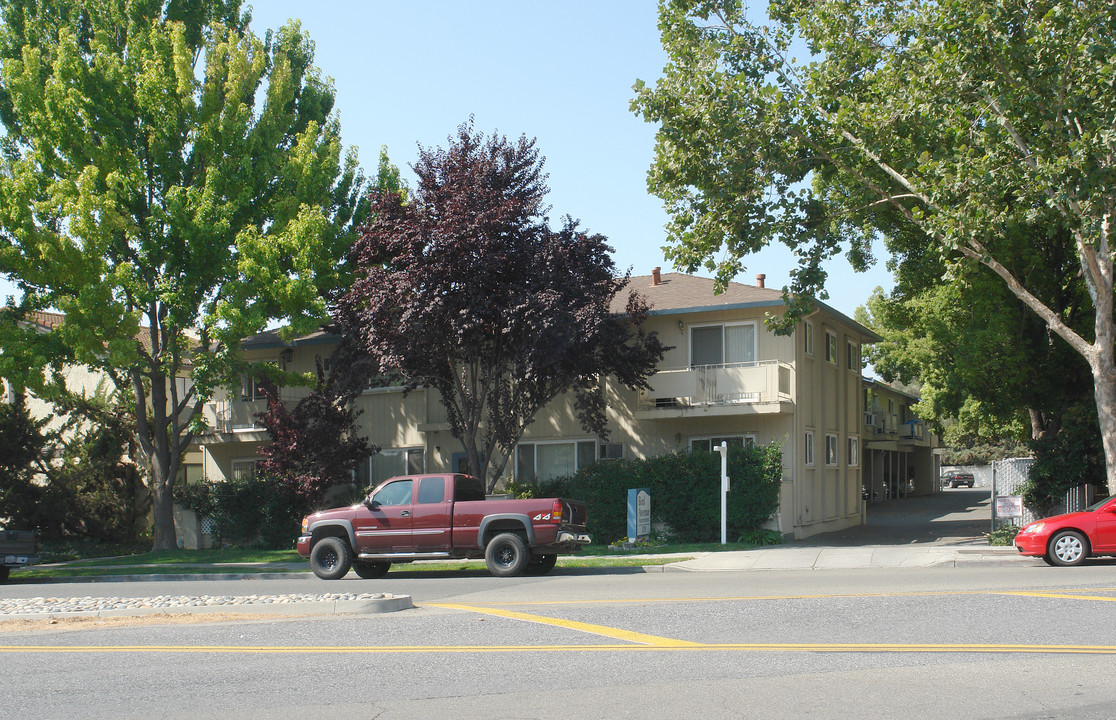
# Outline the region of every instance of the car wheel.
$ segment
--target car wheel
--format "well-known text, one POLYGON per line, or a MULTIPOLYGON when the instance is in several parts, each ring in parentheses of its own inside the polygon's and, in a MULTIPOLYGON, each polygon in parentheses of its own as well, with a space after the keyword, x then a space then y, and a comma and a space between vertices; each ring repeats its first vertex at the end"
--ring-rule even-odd
POLYGON ((391 563, 386 561, 353 561, 352 566, 355 573, 363 579, 373 579, 380 578, 386 575, 390 567, 391 563))
POLYGON ((513 533, 502 533, 493 538, 486 547, 485 552, 486 565, 491 573, 496 576, 503 577, 515 576, 523 572, 528 563, 530 556, 526 543, 520 536, 513 533))
POLYGON ((527 574, 542 575, 551 571, 556 566, 557 555, 553 553, 532 555, 527 565, 526 570, 527 574))
POLYGON ((1080 532, 1069 530, 1063 530, 1053 535, 1049 542, 1047 556, 1052 564, 1060 566, 1071 566, 1080 565, 1087 557, 1089 552, 1087 539, 1080 532))
POLYGON ((335 580, 344 577, 349 571, 352 561, 352 554, 348 543, 337 537, 327 537, 318 541, 311 550, 310 559, 310 566, 315 575, 324 580, 335 580))

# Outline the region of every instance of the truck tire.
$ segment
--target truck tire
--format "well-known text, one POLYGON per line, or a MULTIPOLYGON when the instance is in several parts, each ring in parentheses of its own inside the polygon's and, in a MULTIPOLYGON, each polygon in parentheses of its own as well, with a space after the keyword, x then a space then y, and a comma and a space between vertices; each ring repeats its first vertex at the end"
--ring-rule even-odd
POLYGON ((553 553, 532 555, 526 567, 526 573, 534 575, 542 575, 551 571, 556 565, 557 554, 553 553))
POLYGON ((507 532, 495 536, 487 545, 485 551, 486 564, 491 574, 500 577, 508 577, 521 574, 525 569, 531 557, 525 541, 518 534, 507 532))
POLYGON ((386 575, 390 567, 391 563, 386 561, 366 561, 354 560, 352 564, 353 569, 356 574, 363 579, 373 579, 380 578, 386 575))
POLYGON ((310 554, 310 566, 315 575, 324 580, 335 580, 344 577, 348 572, 352 563, 352 553, 348 543, 337 537, 325 537, 318 541, 313 547, 310 554))

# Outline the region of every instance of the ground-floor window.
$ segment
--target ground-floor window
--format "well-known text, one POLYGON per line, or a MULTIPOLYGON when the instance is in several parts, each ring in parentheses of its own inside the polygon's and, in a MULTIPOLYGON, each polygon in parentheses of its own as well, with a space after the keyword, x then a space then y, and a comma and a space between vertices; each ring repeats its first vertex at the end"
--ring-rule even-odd
POLYGON ((619 460, 624 458, 624 445, 621 443, 601 443, 599 447, 599 460, 619 460))
POLYGON ((849 466, 855 466, 859 465, 859 437, 848 437, 848 462, 849 466))
POLYGON ((757 442, 755 434, 741 434, 743 435, 700 437, 694 437, 690 439, 690 445, 691 451, 700 451, 711 452, 723 442, 730 448, 753 447, 757 442))
POLYGON ((374 487, 390 477, 413 474, 421 474, 425 472, 425 465, 424 450, 420 448, 386 448, 377 453, 372 455, 370 459, 370 473, 369 484, 374 487))
POLYGON ((540 482, 560 477, 572 475, 579 469, 589 465, 597 460, 597 442, 593 440, 579 440, 531 443, 520 443, 517 448, 516 463, 516 481, 521 482, 540 482))
POLYGON ((232 463, 232 479, 239 481, 243 481, 255 479, 258 474, 258 469, 259 459, 246 459, 244 460, 234 460, 232 463))
POLYGON ((838 463, 838 436, 834 434, 826 434, 826 466, 836 466, 838 463))

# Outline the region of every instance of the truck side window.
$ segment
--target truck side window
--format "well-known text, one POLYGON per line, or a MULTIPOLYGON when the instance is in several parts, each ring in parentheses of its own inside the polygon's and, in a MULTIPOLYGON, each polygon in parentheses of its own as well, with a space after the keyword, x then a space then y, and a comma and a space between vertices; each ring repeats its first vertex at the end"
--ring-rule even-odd
POLYGON ((406 505, 411 503, 412 489, 413 481, 409 479, 391 483, 387 485, 372 498, 384 506, 406 505))
POLYGON ((445 489, 445 477, 427 477, 421 479, 418 494, 418 504, 430 504, 441 503, 444 501, 445 489))

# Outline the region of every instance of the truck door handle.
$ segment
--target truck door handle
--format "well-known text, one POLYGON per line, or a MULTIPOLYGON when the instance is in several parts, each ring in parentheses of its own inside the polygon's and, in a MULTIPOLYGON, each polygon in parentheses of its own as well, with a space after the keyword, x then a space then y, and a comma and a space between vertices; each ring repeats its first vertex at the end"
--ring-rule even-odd
POLYGON ((405 510, 401 512, 401 517, 411 517, 412 515, 411 511, 405 510))

